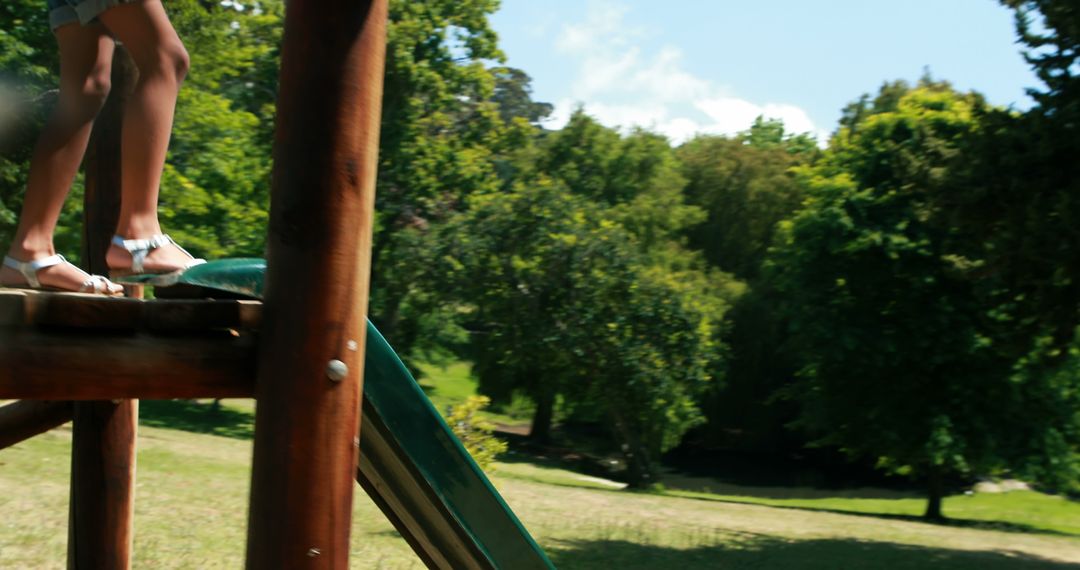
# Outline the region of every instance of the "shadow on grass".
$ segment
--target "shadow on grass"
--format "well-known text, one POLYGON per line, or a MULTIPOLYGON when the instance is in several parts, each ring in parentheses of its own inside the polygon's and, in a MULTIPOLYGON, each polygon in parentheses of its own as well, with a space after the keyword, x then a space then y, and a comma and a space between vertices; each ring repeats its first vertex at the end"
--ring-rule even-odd
POLYGON ((953 518, 948 518, 938 521, 928 520, 920 516, 897 514, 876 513, 830 508, 815 507, 798 505, 780 505, 759 503, 748 500, 742 501, 719 497, 714 498, 701 496, 689 497, 678 496, 686 499, 745 505, 751 505, 790 510, 820 512, 868 518, 892 520, 947 527, 976 529, 1018 533, 1076 537, 1080 535, 1072 533, 1032 526, 1027 524, 1011 522, 953 518))
POLYGON ((879 542, 832 539, 791 541, 759 536, 732 545, 702 546, 683 549, 649 545, 620 540, 584 540, 554 541, 548 544, 549 554, 555 565, 562 569, 582 570, 618 568, 624 570, 672 568, 676 569, 833 570, 838 569, 853 570, 860 569, 923 570, 927 568, 965 570, 1077 570, 1080 565, 1050 560, 1014 551, 967 551, 879 542))
POLYGON ((252 440, 254 433, 254 414, 191 400, 141 400, 139 412, 141 425, 147 426, 180 430, 197 433, 209 434, 238 439, 252 440))

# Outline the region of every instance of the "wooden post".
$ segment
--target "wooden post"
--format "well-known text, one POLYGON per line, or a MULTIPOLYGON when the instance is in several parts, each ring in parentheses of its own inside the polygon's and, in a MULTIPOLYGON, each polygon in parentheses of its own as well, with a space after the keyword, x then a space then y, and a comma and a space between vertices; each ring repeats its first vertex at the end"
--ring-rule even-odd
POLYGON ((385 53, 387 0, 292 0, 287 3, 278 104, 268 251, 268 271, 256 390, 257 406, 247 556, 247 568, 347 568, 363 368, 373 207, 385 53))
POLYGON ((137 410, 137 400, 122 400, 118 402, 80 402, 75 405, 72 453, 71 492, 69 516, 68 569, 126 569, 131 567, 137 410))
MULTIPOLYGON (((69 517, 68 569, 126 569, 131 567, 136 433, 138 411, 137 400, 75 403, 72 452, 71 489, 69 517)), ((136 68, 126 50, 118 45, 113 58, 111 95, 95 124, 86 161, 85 180, 83 267, 93 273, 106 273, 105 254, 119 215, 122 117, 124 104, 134 87, 137 75, 136 68)))

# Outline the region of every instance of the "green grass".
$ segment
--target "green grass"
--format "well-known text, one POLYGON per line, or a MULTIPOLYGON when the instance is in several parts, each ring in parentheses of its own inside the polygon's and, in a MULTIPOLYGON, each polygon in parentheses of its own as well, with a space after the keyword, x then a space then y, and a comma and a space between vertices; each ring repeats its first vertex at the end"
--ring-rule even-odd
MULTIPOLYGON (((477 392, 477 380, 471 375, 471 365, 466 362, 457 362, 444 366, 420 363, 419 367, 422 373, 419 383, 435 407, 445 415, 447 409, 466 400, 477 392)), ((482 417, 495 423, 510 426, 528 424, 533 407, 522 399, 516 399, 508 409, 495 411, 490 409, 481 412, 482 417)))
MULTIPOLYGON (((994 528, 1042 531, 1080 536, 1080 509, 1076 503, 1062 497, 1027 491, 1014 491, 1009 493, 993 494, 959 495, 946 498, 943 508, 950 525, 966 525, 994 528)), ((665 495, 706 500, 733 502, 830 512, 900 517, 913 519, 921 516, 926 506, 925 498, 915 495, 894 498, 834 497, 812 498, 778 498, 754 496, 751 489, 739 494, 739 489, 733 488, 734 494, 722 494, 674 490, 664 491, 665 495)))
MULTIPOLYGON (((674 490, 659 494, 632 493, 615 489, 610 483, 554 467, 535 464, 518 455, 496 465, 493 481, 522 520, 561 569, 790 569, 924 568, 1005 570, 1080 568, 1080 505, 1029 491, 950 498, 944 503, 947 515, 982 522, 947 525, 928 524, 905 516, 922 511, 919 498, 869 489, 835 493, 803 489, 717 487, 710 491, 674 490)), ((226 401, 223 409, 213 413, 206 402, 143 402, 143 424, 140 428, 136 505, 135 568, 242 568, 251 449, 249 401, 226 401)), ((64 568, 70 443, 70 429, 62 428, 0 452, 0 568, 64 568)), ((353 569, 421 569, 421 563, 361 491, 354 507, 353 569)), ((671 479, 688 489, 703 482, 671 479)))
POLYGON ((419 367, 422 373, 419 382, 424 391, 437 409, 444 412, 448 408, 465 400, 476 393, 477 387, 477 382, 471 375, 471 366, 464 362, 457 362, 444 367, 427 364, 420 364, 419 367))
MULTIPOLYGON (((524 456, 511 456, 496 465, 494 483, 560 569, 608 570, 727 568, 779 569, 1055 569, 1080 568, 1080 505, 1031 491, 948 498, 945 513, 960 520, 947 525, 930 525, 911 516, 921 512, 922 500, 905 494, 871 489, 832 491, 721 486, 714 481, 671 476, 669 483, 680 488, 659 493, 635 493, 617 489, 608 481, 528 461, 524 456)), ((135 568, 172 569, 242 568, 251 440, 252 403, 248 401, 226 401, 218 411, 206 403, 177 402, 143 403, 143 423, 139 430, 135 523, 135 568)), ((59 429, 0 452, 0 569, 59 569, 65 566, 70 429, 59 429)), ((353 518, 352 567, 362 569, 419 569, 423 566, 363 492, 357 491, 353 518)))

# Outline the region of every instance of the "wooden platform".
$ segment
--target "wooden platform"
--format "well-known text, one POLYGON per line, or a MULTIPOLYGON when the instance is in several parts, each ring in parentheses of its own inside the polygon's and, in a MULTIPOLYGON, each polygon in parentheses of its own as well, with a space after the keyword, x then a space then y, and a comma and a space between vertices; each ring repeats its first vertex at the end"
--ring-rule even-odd
POLYGON ((253 396, 256 360, 256 336, 262 315, 262 303, 255 301, 193 299, 189 300, 142 300, 70 293, 50 293, 0 288, 0 399, 88 400, 247 397, 253 396))

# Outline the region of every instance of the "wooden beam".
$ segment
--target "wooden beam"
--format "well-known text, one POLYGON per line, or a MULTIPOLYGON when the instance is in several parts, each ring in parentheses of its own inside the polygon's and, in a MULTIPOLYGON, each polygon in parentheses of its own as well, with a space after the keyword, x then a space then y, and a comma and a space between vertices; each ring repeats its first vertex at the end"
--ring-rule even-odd
POLYGON ((71 293, 48 293, 12 289, 0 291, 0 328, 16 329, 26 327, 39 327, 57 329, 89 329, 95 331, 142 331, 173 333, 220 329, 250 330, 258 328, 261 322, 262 304, 258 301, 234 300, 207 300, 201 299, 144 301, 131 298, 111 298, 98 295, 71 293))
POLYGON ((73 417, 73 403, 61 401, 17 401, 0 407, 0 449, 6 448, 71 421, 73 417))
POLYGON ((49 333, 32 331, 10 334, 0 333, 0 399, 85 400, 202 398, 252 397, 256 357, 256 341, 252 335, 234 336, 225 330, 213 335, 159 337, 140 334, 130 335, 87 335, 83 333, 49 333))
POLYGON ((387 0, 292 0, 287 3, 277 112, 265 303, 256 389, 257 406, 247 553, 248 569, 302 568, 347 569, 361 397, 373 208, 386 38, 387 0))

